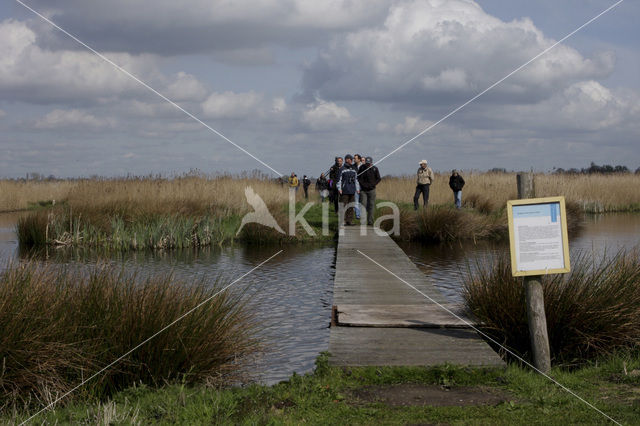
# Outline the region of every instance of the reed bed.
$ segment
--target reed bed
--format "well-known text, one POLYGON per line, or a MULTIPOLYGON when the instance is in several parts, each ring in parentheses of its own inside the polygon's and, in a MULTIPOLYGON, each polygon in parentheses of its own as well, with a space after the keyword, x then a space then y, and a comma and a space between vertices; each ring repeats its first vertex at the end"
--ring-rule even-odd
POLYGON ((241 295, 223 292, 212 298, 224 285, 223 281, 190 283, 176 282, 169 276, 141 278, 134 273, 115 270, 107 265, 89 267, 84 270, 74 270, 50 264, 32 262, 12 263, 0 274, 0 358, 2 365, 0 380, 0 411, 47 405, 197 305, 206 301, 202 306, 151 340, 72 394, 71 398, 104 397, 135 384, 159 385, 176 379, 185 383, 228 384, 247 374, 247 361, 261 348, 256 337, 257 325, 241 295))
MULTIPOLYGON (((55 206, 43 209, 20 222, 18 232, 21 244, 25 247, 47 244, 98 247, 116 250, 145 249, 167 249, 222 245, 238 239, 250 243, 281 243, 308 240, 304 231, 293 237, 253 224, 245 227, 241 235, 236 235, 242 216, 254 208, 247 203, 244 190, 249 186, 260 196, 283 229, 287 230, 288 187, 262 176, 210 177, 198 175, 189 175, 170 179, 160 178, 91 179, 69 182, 64 196, 58 200, 55 206)), ((406 229, 404 239, 443 241, 459 239, 502 238, 505 206, 508 200, 516 198, 516 175, 512 173, 482 173, 472 172, 464 175, 467 183, 463 191, 464 213, 455 213, 449 208, 453 203, 452 191, 448 188, 448 175, 438 174, 431 189, 429 213, 414 215, 410 213, 415 184, 413 177, 385 177, 377 188, 378 198, 407 207, 402 214, 402 227, 406 229)), ((541 175, 536 175, 536 191, 539 197, 564 195, 568 206, 574 206, 576 212, 640 211, 640 191, 628 191, 640 183, 640 176, 631 174, 599 175, 541 175)), ((57 185, 61 182, 28 182, 24 185, 57 185)), ((299 190, 298 201, 303 201, 299 190)), ((9 193, 2 196, 11 198, 9 193)))
MULTIPOLYGON (((564 196, 566 200, 577 204, 587 213, 597 213, 623 211, 640 211, 640 191, 633 190, 640 185, 640 175, 632 174, 613 174, 609 175, 595 174, 587 175, 535 174, 536 193, 538 197, 555 196, 564 196)), ((506 206, 506 201, 517 198, 516 173, 508 173, 468 172, 462 174, 466 182, 463 192, 463 203, 468 207, 478 208, 485 211, 493 211, 506 206)), ((415 189, 415 179, 412 175, 401 177, 385 177, 377 188, 377 197, 395 202, 412 202, 415 189)), ((430 205, 444 205, 453 204, 453 196, 448 184, 449 174, 437 174, 430 190, 430 205)))
POLYGON ((24 210, 37 206, 41 202, 45 204, 54 200, 57 202, 67 198, 68 194, 76 187, 77 181, 26 181, 0 180, 0 212, 6 212, 24 210))
MULTIPOLYGON (((614 255, 595 262, 592 254, 575 256, 572 260, 572 272, 566 275, 557 274, 543 277, 542 281, 548 332, 553 364, 574 365, 624 349, 637 350, 640 346, 640 258, 638 252, 620 251, 614 255)), ((524 290, 521 278, 512 277, 509 256, 503 255, 486 261, 467 273, 463 294, 467 308, 486 332, 499 342, 524 357, 530 359, 530 344, 524 290)))

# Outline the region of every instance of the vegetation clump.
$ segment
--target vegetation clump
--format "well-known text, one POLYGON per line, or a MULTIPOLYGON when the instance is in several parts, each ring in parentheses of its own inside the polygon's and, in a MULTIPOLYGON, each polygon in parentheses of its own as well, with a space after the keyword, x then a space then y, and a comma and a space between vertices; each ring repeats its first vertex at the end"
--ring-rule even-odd
POLYGON ((170 275, 144 278, 106 265, 91 266, 82 270, 31 261, 23 263, 10 263, 0 275, 0 359, 2 363, 2 374, 0 378, 0 409, 5 410, 21 406, 46 405, 75 387, 150 337, 155 336, 129 355, 80 388, 71 397, 88 396, 102 398, 137 383, 152 386, 179 379, 185 383, 230 384, 247 373, 247 362, 261 347, 256 337, 256 323, 241 295, 220 291, 224 284, 221 279, 212 284, 204 281, 193 283, 175 282, 170 275), (156 333, 202 302, 200 307, 164 331, 156 333))
MULTIPOLYGON (((584 254, 576 257, 572 262, 572 271, 567 275, 556 274, 542 277, 547 324, 552 360, 554 364, 575 364, 606 355, 621 349, 637 349, 640 345, 640 258, 637 252, 629 252, 622 250, 612 256, 604 258, 598 262, 584 254)), ((507 255, 502 255, 477 266, 474 272, 468 272, 463 292, 466 306, 486 333, 497 341, 525 357, 530 355, 530 341, 522 277, 512 277, 510 261, 507 255)))

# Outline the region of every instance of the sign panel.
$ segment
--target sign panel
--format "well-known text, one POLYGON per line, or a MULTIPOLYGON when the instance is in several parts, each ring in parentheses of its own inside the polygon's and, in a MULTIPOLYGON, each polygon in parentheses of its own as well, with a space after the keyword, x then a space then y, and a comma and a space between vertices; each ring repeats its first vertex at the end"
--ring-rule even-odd
POLYGON ((564 197, 549 197, 544 198, 513 200, 507 202, 508 212, 512 272, 514 276, 539 275, 570 272, 570 268, 565 206, 564 197))

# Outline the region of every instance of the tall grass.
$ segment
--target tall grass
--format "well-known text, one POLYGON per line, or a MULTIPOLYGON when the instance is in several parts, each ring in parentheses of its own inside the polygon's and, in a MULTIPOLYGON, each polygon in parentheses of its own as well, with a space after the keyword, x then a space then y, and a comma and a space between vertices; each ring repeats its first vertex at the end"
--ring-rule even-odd
MULTIPOLYGON (((506 209, 485 213, 467 209, 458 210, 452 206, 437 205, 426 209, 421 209, 414 211, 412 206, 405 203, 399 205, 400 215, 400 234, 399 239, 406 241, 415 241, 427 243, 435 243, 465 240, 502 240, 508 238, 508 230, 506 214, 506 209)), ((580 208, 574 203, 567 203, 567 228, 570 236, 576 235, 583 224, 583 216, 580 208)), ((391 228, 391 221, 384 221, 381 226, 388 232, 391 228)), ((388 213, 384 209, 382 214, 388 213)))
MULTIPOLYGON (((0 408, 4 410, 17 407, 48 404, 155 333, 190 309, 214 295, 225 284, 220 280, 211 285, 203 281, 195 283, 176 282, 169 276, 144 278, 104 266, 93 266, 87 271, 73 270, 52 265, 28 262, 9 265, 0 275, 0 360, 3 366, 0 381, 0 408)), ((85 385, 71 397, 93 396, 102 397, 137 383, 153 385, 176 379, 189 383, 197 382, 218 385, 228 383, 247 373, 245 361, 260 348, 255 336, 256 324, 241 296, 223 292, 141 347, 119 363, 85 385)))
MULTIPOLYGON (((559 274, 542 277, 547 324, 552 360, 556 364, 575 364, 625 348, 637 349, 640 345, 640 259, 637 251, 630 252, 620 251, 614 255, 597 262, 591 256, 581 255, 572 260, 572 272, 565 276, 559 274)), ((476 272, 468 273, 463 293, 468 309, 488 333, 501 343, 528 358, 530 354, 529 334, 522 278, 512 277, 509 258, 504 255, 479 265, 476 272)))
MULTIPOLYGON (((619 211, 640 211, 640 191, 634 191, 640 184, 640 175, 628 174, 600 175, 563 175, 535 174, 536 193, 538 197, 553 196, 564 196, 567 201, 575 203, 588 213, 595 213, 619 211)), ((508 200, 517 198, 516 173, 500 173, 470 172, 462 174, 466 182, 463 192, 463 202, 468 206, 490 211, 502 208, 508 200)), ((412 202, 415 189, 415 177, 410 176, 402 177, 387 177, 377 186, 377 194, 379 198, 395 202, 412 202)), ((449 174, 437 174, 431 187, 430 196, 430 204, 453 204, 453 196, 448 184, 449 174)))

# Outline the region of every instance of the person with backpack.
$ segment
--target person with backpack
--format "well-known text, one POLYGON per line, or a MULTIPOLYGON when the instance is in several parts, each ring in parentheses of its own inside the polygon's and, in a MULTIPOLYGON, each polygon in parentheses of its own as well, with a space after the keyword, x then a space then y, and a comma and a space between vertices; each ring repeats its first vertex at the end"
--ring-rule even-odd
POLYGON ((355 194, 360 192, 360 188, 357 176, 357 171, 352 163, 354 157, 350 154, 345 155, 345 164, 340 169, 337 187, 340 197, 340 201, 344 216, 344 225, 349 226, 354 225, 353 220, 354 210, 353 206, 349 206, 349 204, 354 204, 355 198, 355 194))
POLYGON ((462 188, 464 187, 465 183, 464 179, 460 176, 456 169, 453 169, 449 181, 449 185, 452 190, 454 194, 454 203, 457 209, 461 209, 461 204, 462 188))

